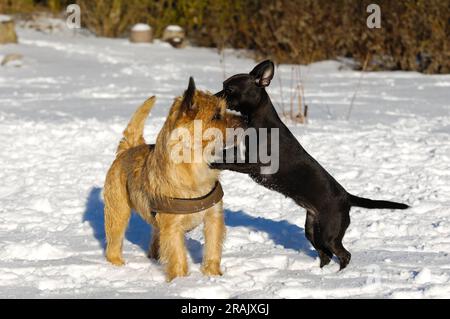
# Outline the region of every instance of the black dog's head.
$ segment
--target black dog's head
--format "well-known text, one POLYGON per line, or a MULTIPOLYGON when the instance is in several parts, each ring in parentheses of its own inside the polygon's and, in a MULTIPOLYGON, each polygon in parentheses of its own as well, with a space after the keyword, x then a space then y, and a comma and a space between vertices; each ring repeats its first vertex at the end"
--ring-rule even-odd
POLYGON ((274 75, 274 65, 272 61, 266 60, 257 65, 249 74, 237 74, 229 78, 223 82, 223 90, 217 93, 216 96, 225 98, 229 109, 238 111, 244 114, 250 114, 260 105, 262 98, 266 96, 265 87, 268 87, 274 75))

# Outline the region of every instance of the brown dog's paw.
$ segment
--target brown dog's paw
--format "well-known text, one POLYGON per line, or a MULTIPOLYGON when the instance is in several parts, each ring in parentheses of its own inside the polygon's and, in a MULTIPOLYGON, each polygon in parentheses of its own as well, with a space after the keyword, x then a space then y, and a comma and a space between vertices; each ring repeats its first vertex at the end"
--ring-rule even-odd
POLYGON ((107 257, 107 260, 112 264, 116 266, 122 266, 126 263, 125 262, 121 257, 107 257))
POLYGON ((188 272, 187 265, 178 265, 176 266, 168 267, 166 271, 166 274, 167 282, 169 282, 178 277, 184 277, 188 275, 188 272))
POLYGON ((207 276, 222 276, 223 274, 220 268, 220 264, 216 262, 208 262, 204 264, 201 269, 202 273, 207 276))
POLYGON ((171 282, 174 279, 178 277, 186 277, 188 274, 188 272, 170 272, 172 273, 167 273, 167 282, 171 282))

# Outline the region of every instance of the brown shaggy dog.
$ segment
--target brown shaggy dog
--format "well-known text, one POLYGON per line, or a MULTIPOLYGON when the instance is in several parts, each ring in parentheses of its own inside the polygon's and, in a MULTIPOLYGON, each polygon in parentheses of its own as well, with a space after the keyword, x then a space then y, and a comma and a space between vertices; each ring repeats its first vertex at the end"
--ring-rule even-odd
MULTIPOLYGON (((150 98, 136 111, 127 127, 117 150, 117 156, 107 174, 104 189, 105 211, 105 226, 107 243, 106 259, 115 265, 123 265, 122 246, 124 235, 133 209, 149 223, 153 226, 153 236, 148 253, 149 257, 157 259, 166 264, 167 281, 179 276, 186 276, 188 272, 187 257, 183 234, 204 222, 204 236, 205 240, 202 271, 206 275, 221 275, 220 263, 225 230, 222 201, 207 209, 196 213, 178 214, 168 211, 160 211, 152 215, 152 201, 170 198, 197 198, 209 193, 218 181, 219 171, 210 169, 204 157, 200 161, 178 162, 173 160, 173 152, 179 145, 179 140, 173 139, 171 134, 175 129, 182 128, 193 134, 195 120, 201 120, 203 133, 210 128, 219 129, 225 138, 226 128, 241 127, 241 117, 227 113, 225 101, 207 93, 196 91, 194 81, 190 79, 189 86, 184 95, 175 99, 165 123, 157 138, 155 145, 146 145, 143 136, 144 123, 155 101, 154 97, 150 98)), ((195 152, 196 147, 205 148, 209 141, 202 139, 199 146, 191 139, 190 151, 195 152)))

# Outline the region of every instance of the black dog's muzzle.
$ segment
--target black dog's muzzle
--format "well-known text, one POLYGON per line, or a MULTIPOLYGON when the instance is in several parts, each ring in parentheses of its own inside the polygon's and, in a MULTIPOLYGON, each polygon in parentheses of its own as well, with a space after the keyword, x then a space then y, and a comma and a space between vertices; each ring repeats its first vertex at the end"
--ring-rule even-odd
POLYGON ((215 94, 213 94, 217 97, 221 98, 225 98, 224 90, 223 90, 219 92, 218 92, 215 94))

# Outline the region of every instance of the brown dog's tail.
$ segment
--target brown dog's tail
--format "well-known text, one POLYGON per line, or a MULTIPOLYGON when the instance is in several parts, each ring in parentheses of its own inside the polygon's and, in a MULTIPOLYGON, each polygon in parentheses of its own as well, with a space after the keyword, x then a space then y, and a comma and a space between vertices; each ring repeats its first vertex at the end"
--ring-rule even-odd
POLYGON ((372 209, 378 208, 385 209, 406 209, 410 207, 406 204, 389 201, 381 200, 374 200, 356 196, 354 195, 349 194, 349 199, 351 206, 355 206, 360 207, 372 209))
POLYGON ((120 142, 116 152, 117 156, 129 149, 146 143, 143 137, 143 132, 145 121, 154 105, 156 99, 154 95, 148 99, 136 110, 131 119, 127 127, 124 131, 122 140, 120 142))

